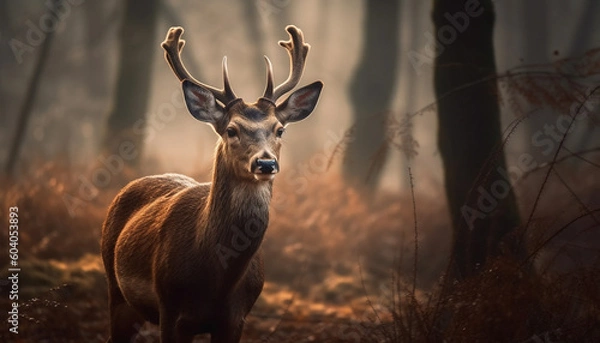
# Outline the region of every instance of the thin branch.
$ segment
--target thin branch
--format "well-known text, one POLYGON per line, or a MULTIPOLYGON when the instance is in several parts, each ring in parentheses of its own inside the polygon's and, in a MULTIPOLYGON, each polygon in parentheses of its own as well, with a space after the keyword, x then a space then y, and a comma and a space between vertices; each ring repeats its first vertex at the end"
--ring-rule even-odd
POLYGON ((595 221, 598 226, 599 228, 600 226, 600 221, 595 217, 591 211, 586 205, 579 197, 574 191, 567 183, 558 172, 555 168, 554 170, 555 174, 563 185, 568 191, 575 200, 584 211, 586 213, 591 216, 591 218, 595 221))
POLYGON ((466 204, 468 200, 476 190, 476 186, 481 185, 482 182, 488 179, 493 170, 491 166, 494 162, 498 160, 505 151, 505 147, 511 137, 516 131, 517 127, 525 120, 540 109, 533 109, 525 115, 514 120, 509 124, 507 128, 502 134, 503 139, 494 147, 493 152, 486 160, 482 167, 481 167, 477 176, 468 192, 467 192, 464 203, 466 204))
MULTIPOLYGON (((554 162, 555 165, 572 158, 576 157, 596 167, 600 168, 600 165, 585 158, 581 155, 597 152, 600 152, 600 147, 595 147, 595 148, 584 150, 577 152, 572 152, 566 148, 562 148, 570 153, 570 154, 557 159, 554 162)), ((523 174, 522 178, 520 179, 524 179, 531 174, 547 167, 551 165, 551 162, 541 164, 537 167, 530 170, 523 174)))
MULTIPOLYGON (((600 164, 599 164, 588 159, 582 156, 581 157, 581 153, 575 152, 573 152, 569 149, 565 147, 563 147, 563 149, 584 162, 585 162, 597 168, 600 168, 600 164)), ((600 150, 600 147, 594 149, 599 150, 600 150)), ((587 150, 583 150, 585 151, 589 151, 589 149, 587 150)))
POLYGON ((364 277, 362 271, 362 265, 360 262, 360 258, 359 260, 359 265, 358 263, 359 269, 359 273, 362 287, 366 297, 367 303, 372 310, 376 317, 379 323, 383 323, 379 315, 379 313, 375 308, 370 298, 364 281, 364 277))
POLYGON ((413 207, 414 227, 414 250, 413 273, 413 282, 411 292, 411 294, 413 305, 412 307, 415 308, 415 311, 410 311, 409 322, 409 337, 412 337, 412 316, 413 312, 416 312, 416 295, 415 297, 416 289, 417 278, 418 260, 418 222, 417 215, 415 194, 414 189, 414 180, 412 172, 410 165, 409 164, 408 169, 409 183, 410 187, 412 203, 413 207))
POLYGON ((535 248, 533 252, 528 255, 521 264, 521 268, 525 266, 530 259, 538 254, 541 249, 545 247, 548 243, 568 228, 574 223, 581 219, 586 217, 594 213, 600 213, 600 208, 591 210, 587 213, 581 214, 569 222, 559 229, 542 243, 535 248))
POLYGON ((549 179, 550 174, 553 169, 559 153, 561 150, 568 134, 575 121, 581 112, 583 107, 587 101, 600 87, 600 85, 594 88, 585 98, 578 107, 576 112, 569 124, 559 143, 559 145, 552 159, 552 161, 548 170, 541 185, 537 195, 532 209, 530 213, 527 221, 524 227, 523 234, 526 232, 533 219, 533 216, 538 206, 541 199, 542 194, 549 179))
POLYGON ((452 95, 458 92, 487 82, 500 80, 508 78, 523 76, 542 76, 550 78, 562 78, 566 77, 579 78, 590 77, 600 75, 600 72, 592 73, 588 75, 574 75, 550 71, 529 71, 515 72, 513 71, 524 67, 516 67, 502 74, 485 77, 459 86, 443 94, 434 101, 409 115, 410 117, 414 117, 428 111, 432 107, 436 106, 439 101, 452 95))
MULTIPOLYGON (((565 253, 568 246, 576 246, 579 250, 584 249, 591 250, 595 252, 600 253, 600 249, 597 249, 574 244, 573 242, 566 242, 557 250, 553 257, 552 257, 546 262, 544 268, 540 267, 541 272, 540 275, 547 275, 549 268, 553 265, 555 261, 561 254, 565 253)), ((581 235, 588 230, 598 228, 598 226, 594 224, 587 227, 583 229, 578 231, 571 239, 573 240, 577 238, 581 235)))

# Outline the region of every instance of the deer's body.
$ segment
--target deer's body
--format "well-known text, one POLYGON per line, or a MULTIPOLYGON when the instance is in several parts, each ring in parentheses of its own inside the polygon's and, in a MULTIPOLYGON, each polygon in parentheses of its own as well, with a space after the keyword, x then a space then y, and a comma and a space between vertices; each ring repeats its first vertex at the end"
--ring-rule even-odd
POLYGON ((295 86, 301 73, 308 46, 304 44, 301 32, 293 26, 287 28, 294 41, 281 44, 289 50, 292 61, 292 72, 287 82, 273 90, 270 68, 268 85, 264 95, 256 103, 248 104, 235 97, 228 84, 225 65, 225 91, 219 91, 193 80, 179 60, 182 28, 171 28, 164 45, 168 62, 182 82, 187 107, 193 116, 212 125, 220 137, 215 154, 212 183, 199 183, 186 176, 171 174, 145 177, 132 182, 119 193, 110 206, 102 231, 102 255, 108 282, 111 326, 109 342, 130 342, 145 320, 159 325, 162 342, 191 342, 196 334, 211 333, 211 342, 240 342, 244 320, 261 292, 264 282, 262 257, 259 251, 268 223, 273 178, 279 170, 278 160, 284 124, 304 119, 314 109, 323 84, 317 82, 296 91, 280 105, 275 105, 276 99, 295 86))
MULTIPOLYGON (((161 301, 166 305, 178 308, 177 317, 164 321, 162 326, 179 326, 190 335, 209 332, 218 333, 220 323, 241 322, 248 313, 261 292, 263 284, 262 254, 257 253, 266 228, 271 187, 269 182, 251 186, 222 184, 211 189, 211 184, 201 184, 185 176, 167 174, 142 178, 131 183, 118 195, 110 209, 105 226, 103 252, 111 297, 124 297, 110 301, 124 301, 145 319, 159 325, 161 301), (255 237, 245 234, 244 239, 252 240, 244 250, 242 244, 237 251, 232 245, 232 238, 225 234, 233 228, 243 229, 247 221, 264 223, 262 227, 253 226, 255 237), (254 210, 242 211, 235 216, 226 213, 235 197, 241 199, 241 208, 254 210), (217 243, 240 254, 233 256, 217 250, 217 243), (216 268, 223 268, 226 273, 205 273, 216 268), (208 206, 211 201, 221 207, 211 210, 208 206), (233 194, 244 191, 248 194, 233 194)), ((129 326, 128 335, 132 334, 143 322, 136 315, 121 319, 119 326, 129 326)), ((222 334, 232 335, 231 340, 241 333, 226 327, 222 334)), ((219 185, 219 179, 212 181, 219 185)), ((241 243, 233 241, 233 245, 241 243)))

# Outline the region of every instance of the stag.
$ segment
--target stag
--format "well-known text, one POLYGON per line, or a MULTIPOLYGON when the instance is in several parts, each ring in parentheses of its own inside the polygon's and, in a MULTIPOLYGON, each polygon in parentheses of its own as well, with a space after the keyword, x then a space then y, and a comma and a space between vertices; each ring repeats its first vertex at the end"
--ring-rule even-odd
POLYGON ((260 294, 264 283, 264 268, 260 248, 269 220, 269 206, 274 178, 280 170, 279 159, 282 135, 287 124, 305 119, 315 108, 323 86, 322 82, 318 81, 294 91, 282 103, 276 103, 279 98, 296 87, 302 75, 310 46, 304 42, 303 32, 294 26, 287 26, 290 41, 278 42, 290 55, 290 73, 286 81, 274 88, 272 66, 266 55, 267 83, 263 96, 253 103, 245 102, 234 94, 229 81, 226 57, 222 66, 224 86, 222 90, 202 83, 190 75, 181 60, 181 54, 185 41, 181 39, 183 27, 171 27, 162 45, 167 62, 181 83, 187 109, 195 119, 210 124, 219 137, 213 162, 212 182, 200 183, 189 177, 176 174, 148 176, 133 181, 123 188, 110 205, 102 230, 102 257, 107 276, 110 314, 110 342, 129 342, 146 320, 159 326, 161 342, 191 342, 196 334, 210 333, 212 343, 239 342, 246 317, 260 294))

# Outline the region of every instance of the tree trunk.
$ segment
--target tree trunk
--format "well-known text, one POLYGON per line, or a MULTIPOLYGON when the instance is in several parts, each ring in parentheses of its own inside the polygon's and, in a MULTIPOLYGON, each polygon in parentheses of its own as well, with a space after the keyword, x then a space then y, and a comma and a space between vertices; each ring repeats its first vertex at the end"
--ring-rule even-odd
POLYGON ((347 181, 355 185, 370 187, 376 186, 387 154, 384 143, 387 116, 393 99, 396 76, 399 28, 398 24, 399 10, 399 1, 374 0, 365 2, 366 8, 366 18, 364 24, 364 30, 365 34, 361 59, 350 86, 349 93, 354 113, 354 130, 352 139, 348 145, 344 160, 344 175, 347 181))
MULTIPOLYGON (((493 44, 494 7, 491 0, 482 0, 478 3, 471 0, 434 0, 433 20, 435 25, 435 34, 443 45, 435 58, 434 86, 438 104, 438 146, 444 163, 446 192, 452 221, 454 236, 453 248, 454 278, 462 279, 474 274, 481 268, 488 257, 500 254, 502 240, 519 224, 519 220, 515 196, 512 190, 501 145, 501 133, 497 85, 494 80, 486 83, 455 90, 460 87, 496 74, 493 44)), ((509 245, 510 251, 519 251, 518 247, 509 245)))
MULTIPOLYGON (((4 75, 0 79, 0 104, 4 104, 0 108, 0 127, 5 128, 8 121, 8 117, 5 113, 6 109, 5 109, 8 99, 4 90, 7 85, 5 72, 8 65, 11 64, 10 55, 11 50, 7 43, 0 46, 0 75, 4 75)), ((10 26, 10 16, 8 2, 7 0, 0 0, 0 41, 4 42, 9 40, 10 26)))
MULTIPOLYGON (((585 53, 589 49, 594 47, 595 43, 593 39, 596 32, 597 33, 595 16, 600 9, 600 3, 597 1, 590 1, 582 6, 583 10, 580 19, 576 21, 577 25, 573 37, 569 51, 567 52, 569 57, 576 57, 585 53)), ((591 124, 586 127, 584 132, 578 137, 577 150, 584 150, 598 145, 598 130, 596 125, 591 125, 591 124)))
POLYGON ((108 119, 104 142, 104 158, 110 161, 121 161, 123 165, 115 163, 117 166, 134 168, 138 168, 143 147, 144 135, 143 123, 146 113, 151 87, 153 58, 160 50, 157 40, 157 34, 156 29, 159 0, 140 1, 128 0, 125 4, 125 11, 120 33, 120 45, 116 91, 114 98, 114 104, 108 119))
POLYGON ((597 21, 595 19, 596 15, 600 9, 600 3, 597 1, 588 1, 581 6, 582 10, 581 17, 575 21, 575 28, 573 37, 571 40, 570 49, 565 53, 570 57, 575 57, 584 53, 588 49, 592 48, 596 43, 593 38, 594 38, 597 31, 596 26, 597 21))
MULTIPOLYGON (((529 0, 521 2, 522 9, 521 10, 522 15, 521 19, 523 24, 523 59, 525 65, 536 65, 548 63, 551 58, 551 52, 552 48, 549 41, 550 31, 549 18, 550 12, 545 0, 529 0)), ((536 132, 544 129, 544 125, 555 121, 553 111, 549 106, 543 107, 533 113, 524 123, 526 129, 525 151, 531 154, 539 163, 548 162, 550 157, 543 154, 541 149, 532 145, 531 140, 536 132)), ((517 113, 518 117, 525 113, 517 113)))
MULTIPOLYGON (((417 71, 411 66, 400 84, 404 87, 402 93, 405 100, 403 102, 403 115, 411 116, 418 101, 418 96, 421 90, 420 87, 416 87, 418 75, 417 71)), ((420 29, 424 18, 420 15, 422 6, 425 4, 421 2, 411 1, 405 3, 406 14, 404 14, 404 20, 409 19, 413 28, 410 36, 408 44, 411 50, 420 48, 420 38, 423 34, 420 29)), ((403 189, 410 189, 410 179, 408 173, 408 169, 410 166, 411 158, 408 154, 403 152, 401 158, 400 170, 405 173, 402 177, 402 185, 403 189)), ((414 127, 407 127, 406 135, 410 137, 414 137, 414 127)))
MULTIPOLYGON (((43 74, 49 58, 50 51, 55 35, 55 30, 51 30, 46 34, 42 43, 41 48, 30 79, 28 83, 17 121, 17 125, 9 151, 7 161, 5 167, 5 175, 12 176, 16 168, 22 146, 25 140, 28 123, 32 113, 34 103, 35 103, 43 74)), ((51 14, 56 7, 58 1, 54 0, 46 13, 51 14)))
POLYGON ((243 3, 245 15, 246 25, 248 37, 249 49, 252 51, 251 55, 252 63, 250 64, 256 76, 257 84, 262 84, 257 80, 263 80, 265 73, 265 65, 263 55, 266 50, 264 47, 264 38, 261 26, 259 10, 258 4, 254 1, 244 1, 243 3))
POLYGON ((107 97, 110 91, 107 53, 106 24, 109 19, 107 14, 109 10, 104 2, 88 2, 83 6, 85 22, 85 48, 86 60, 83 66, 80 66, 82 79, 91 97, 103 99, 107 97))

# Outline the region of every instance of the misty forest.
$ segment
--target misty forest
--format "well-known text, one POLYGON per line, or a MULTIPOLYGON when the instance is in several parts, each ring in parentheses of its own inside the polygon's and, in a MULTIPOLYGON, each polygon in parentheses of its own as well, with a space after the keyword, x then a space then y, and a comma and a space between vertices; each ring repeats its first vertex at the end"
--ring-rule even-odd
POLYGON ((132 0, 87 1, 83 0, 0 1, 0 319, 0 342, 238 342, 385 342, 600 342, 600 16, 599 0, 388 0, 254 0, 250 1, 132 0), (264 213, 264 229, 236 225, 248 213, 264 213), (118 193, 136 178, 167 173, 183 174, 207 186, 173 174, 128 186, 129 192, 118 193), (151 299, 148 312, 137 306, 133 298, 151 299), (261 278, 259 258, 264 260, 263 290, 252 283, 261 278), (120 298, 130 317, 116 310, 120 298), (228 75, 224 80, 222 62, 225 55, 228 75), (117 339, 119 331, 128 333, 127 340, 117 339), (182 200, 194 188, 198 196, 182 200), (255 302, 248 289, 257 289, 255 302))

